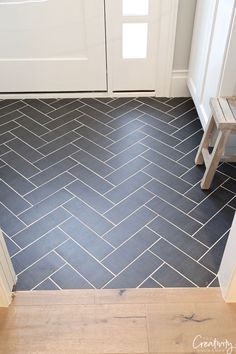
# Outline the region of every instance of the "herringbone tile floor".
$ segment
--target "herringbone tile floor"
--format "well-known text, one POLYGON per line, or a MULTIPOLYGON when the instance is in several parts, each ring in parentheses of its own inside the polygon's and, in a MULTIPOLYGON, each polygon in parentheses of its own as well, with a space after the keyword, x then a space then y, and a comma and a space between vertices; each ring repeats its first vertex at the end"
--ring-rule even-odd
POLYGON ((236 168, 229 164, 221 164, 210 191, 201 191, 199 184, 205 168, 194 166, 194 157, 202 135, 201 125, 191 99, 123 98, 94 99, 0 100, 0 162, 1 224, 18 278, 17 289, 22 290, 34 289, 155 287, 217 286, 216 276, 236 205, 235 191, 236 168))

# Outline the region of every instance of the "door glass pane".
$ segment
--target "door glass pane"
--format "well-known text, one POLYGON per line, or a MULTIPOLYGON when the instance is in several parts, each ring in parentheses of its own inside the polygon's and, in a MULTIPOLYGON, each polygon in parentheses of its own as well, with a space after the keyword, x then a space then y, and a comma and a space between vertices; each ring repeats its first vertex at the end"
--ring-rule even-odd
POLYGON ((123 16, 141 16, 148 15, 149 7, 149 0, 123 0, 123 16))
POLYGON ((124 23, 123 26, 123 57, 124 59, 139 58, 146 58, 147 56, 147 48, 148 28, 148 24, 146 23, 124 23))

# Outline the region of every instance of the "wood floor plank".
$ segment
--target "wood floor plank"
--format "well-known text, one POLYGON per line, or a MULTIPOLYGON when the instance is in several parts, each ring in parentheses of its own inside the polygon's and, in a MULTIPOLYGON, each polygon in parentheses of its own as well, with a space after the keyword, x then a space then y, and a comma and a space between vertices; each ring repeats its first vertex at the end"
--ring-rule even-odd
POLYGON ((193 345, 194 338, 198 336, 196 343, 208 339, 226 340, 236 347, 236 304, 226 304, 222 298, 219 288, 187 288, 183 289, 141 289, 43 291, 17 292, 11 305, 8 309, 0 307, 0 354, 34 353, 117 354, 145 354, 150 353, 155 354, 200 353, 200 349, 194 350, 193 345))

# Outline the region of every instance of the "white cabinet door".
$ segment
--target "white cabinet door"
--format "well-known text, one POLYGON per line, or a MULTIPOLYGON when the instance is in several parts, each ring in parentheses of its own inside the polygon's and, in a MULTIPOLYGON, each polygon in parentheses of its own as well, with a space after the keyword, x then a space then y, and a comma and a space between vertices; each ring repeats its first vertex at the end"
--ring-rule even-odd
POLYGON ((106 81, 106 61, 105 38, 104 9, 104 0, 0 0, 0 92, 17 92, 84 91, 103 91, 107 90, 106 81))
POLYGON ((112 0, 106 2, 107 26, 108 56, 108 62, 110 66, 107 71, 110 73, 110 86, 113 91, 155 91, 157 86, 157 76, 158 60, 158 46, 160 34, 161 13, 160 8, 160 1, 154 0, 112 0))
POLYGON ((203 127, 205 127, 211 114, 211 109, 209 103, 211 97, 222 95, 232 95, 235 85, 235 60, 230 64, 229 50, 234 48, 234 59, 235 57, 235 37, 232 36, 233 26, 233 19, 235 15, 236 7, 236 0, 221 0, 217 1, 213 0, 198 0, 197 4, 196 15, 193 37, 190 64, 189 70, 188 85, 192 96, 200 117, 203 127), (228 72, 227 85, 225 79, 228 72), (229 68, 225 66, 231 64, 229 68))

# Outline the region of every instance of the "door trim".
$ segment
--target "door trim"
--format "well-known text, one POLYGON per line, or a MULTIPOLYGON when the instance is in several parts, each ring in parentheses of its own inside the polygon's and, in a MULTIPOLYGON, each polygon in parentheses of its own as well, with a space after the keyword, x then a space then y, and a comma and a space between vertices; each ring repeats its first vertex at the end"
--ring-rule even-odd
POLYGON ((157 68, 157 73, 156 96, 161 97, 171 97, 171 87, 173 66, 175 47, 176 31, 178 12, 179 0, 161 0, 161 22, 160 27, 159 42, 158 53, 160 53, 158 58, 159 64, 157 68))
POLYGON ((2 234, 1 229, 0 230, 0 307, 8 307, 10 304, 12 300, 12 290, 14 286, 16 283, 16 275, 14 271, 12 263, 6 245, 5 241, 2 234))

